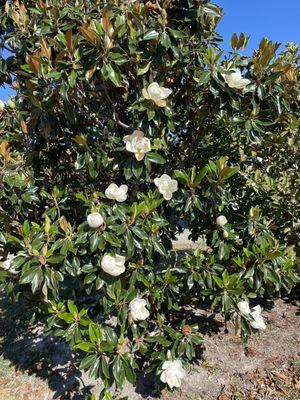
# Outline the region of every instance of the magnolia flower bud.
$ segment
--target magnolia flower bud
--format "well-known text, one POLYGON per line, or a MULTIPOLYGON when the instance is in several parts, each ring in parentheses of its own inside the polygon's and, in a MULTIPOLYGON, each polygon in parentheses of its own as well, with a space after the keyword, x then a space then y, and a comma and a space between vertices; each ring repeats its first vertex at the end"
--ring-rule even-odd
POLYGON ((104 222, 104 220, 101 214, 97 212, 96 212, 89 214, 87 217, 87 222, 90 227, 95 229, 100 227, 104 222))
POLYGON ((113 276, 118 276, 125 272, 125 258, 124 256, 116 255, 114 256, 109 254, 105 254, 102 259, 101 264, 103 271, 113 276))
POLYGON ((2 112, 3 111, 5 107, 5 103, 1 100, 0 101, 0 112, 2 112))
POLYGON ((119 187, 115 184, 113 183, 108 186, 109 187, 105 190, 105 194, 107 198, 118 201, 118 202, 122 202, 126 201, 127 197, 128 187, 127 185, 122 185, 119 187))
POLYGON ((107 34, 105 34, 104 39, 104 46, 106 50, 108 50, 112 48, 113 46, 112 40, 110 38, 107 34))
POLYGON ((225 226, 226 225, 228 221, 225 216, 221 215, 222 216, 218 216, 216 220, 216 224, 221 227, 225 226))
POLYGON ((164 174, 159 178, 155 178, 154 181, 155 185, 157 186, 159 191, 163 196, 165 200, 170 200, 172 197, 173 193, 177 191, 178 189, 178 182, 166 174, 164 174))
POLYGON ((165 99, 169 97, 169 96, 172 92, 172 90, 164 87, 159 86, 158 82, 154 82, 149 85, 147 89, 143 88, 142 92, 145 99, 150 100, 152 100, 157 106, 161 107, 165 107, 167 103, 165 99))
POLYGON ((185 376, 185 372, 182 366, 182 364, 181 360, 175 360, 173 361, 169 360, 164 362, 162 366, 162 370, 163 370, 160 376, 160 380, 165 383, 167 383, 170 388, 174 387, 178 388, 181 386, 181 382, 182 380, 185 376))
POLYGON ((236 69, 235 72, 230 73, 226 74, 222 74, 223 77, 225 81, 230 88, 240 89, 244 89, 245 87, 251 83, 251 81, 242 77, 241 71, 238 69, 236 69))
POLYGON ((129 308, 131 319, 134 321, 141 321, 147 319, 150 315, 149 311, 147 310, 146 305, 147 305, 146 300, 137 298, 134 298, 129 304, 129 308))
POLYGON ((136 130, 130 135, 126 135, 123 139, 126 144, 126 150, 135 154, 136 159, 139 161, 143 160, 144 157, 147 152, 151 151, 151 143, 149 138, 145 138, 143 132, 138 130, 136 130))
POLYGON ((8 102, 8 106, 12 109, 15 109, 15 102, 13 98, 10 98, 8 102))

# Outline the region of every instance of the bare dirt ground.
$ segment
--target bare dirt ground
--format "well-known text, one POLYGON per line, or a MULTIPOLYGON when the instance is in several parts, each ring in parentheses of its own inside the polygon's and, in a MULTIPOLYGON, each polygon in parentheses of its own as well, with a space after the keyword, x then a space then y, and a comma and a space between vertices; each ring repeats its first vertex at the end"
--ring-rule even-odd
MULTIPOLYGON (((259 400, 267 399, 282 400, 300 400, 300 288, 287 298, 263 303, 267 330, 259 337, 253 337, 245 346, 234 334, 232 326, 226 331, 221 317, 210 314, 209 310, 197 310, 197 317, 204 340, 204 349, 198 363, 190 367, 180 392, 163 392, 160 396, 156 391, 156 378, 145 377, 141 374, 138 378, 137 387, 126 386, 123 393, 130 400, 153 400, 157 399, 174 400, 259 400)), ((76 356, 69 350, 67 345, 49 336, 44 336, 39 328, 30 327, 28 314, 21 305, 12 305, 3 298, 0 302, 0 400, 83 400, 86 392, 93 387, 97 390, 102 384, 92 381, 78 370, 76 356)))

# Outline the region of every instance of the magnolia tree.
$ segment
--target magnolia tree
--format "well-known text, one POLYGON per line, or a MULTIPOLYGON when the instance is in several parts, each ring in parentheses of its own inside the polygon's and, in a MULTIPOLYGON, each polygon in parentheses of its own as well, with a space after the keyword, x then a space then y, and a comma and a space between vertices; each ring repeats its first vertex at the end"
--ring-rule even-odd
POLYGON ((266 328, 259 299, 290 291, 297 282, 297 248, 300 222, 299 201, 299 55, 297 46, 291 42, 282 53, 276 55, 279 44, 263 39, 251 57, 241 56, 249 37, 234 34, 231 41, 232 51, 225 56, 220 49, 221 37, 215 32, 223 10, 208 0, 127 1, 57 0, 10 0, 1 6, 0 44, 3 56, 0 60, 1 84, 11 85, 17 93, 5 104, 1 101, 0 128, 0 155, 1 287, 14 299, 24 298, 32 309, 34 320, 43 322, 47 332, 53 332, 78 350, 82 369, 102 380, 104 388, 100 397, 110 399, 110 386, 121 389, 126 380, 134 383, 137 369, 159 375, 161 387, 180 388, 185 375, 184 365, 195 360, 202 342, 194 310, 206 304, 232 322, 243 338, 266 328), (199 243, 198 249, 173 261, 172 241, 181 230, 181 221, 188 225, 191 238, 199 243))

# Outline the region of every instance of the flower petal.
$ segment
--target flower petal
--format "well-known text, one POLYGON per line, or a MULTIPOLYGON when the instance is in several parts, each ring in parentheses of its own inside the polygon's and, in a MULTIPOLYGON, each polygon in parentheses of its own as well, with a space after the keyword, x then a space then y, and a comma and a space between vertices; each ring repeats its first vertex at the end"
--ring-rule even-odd
POLYGON ((148 93, 147 89, 143 88, 142 91, 143 97, 148 100, 150 99, 150 97, 148 93))
POLYGON ((164 87, 161 87, 160 89, 161 95, 161 99, 165 99, 170 96, 170 95, 172 92, 172 90, 164 87))
POLYGON ((165 107, 167 104, 165 100, 161 99, 157 100, 155 102, 157 106, 161 107, 165 107))
POLYGON ((137 161, 140 161, 144 159, 145 155, 146 154, 142 151, 138 151, 140 152, 135 152, 135 156, 137 161))

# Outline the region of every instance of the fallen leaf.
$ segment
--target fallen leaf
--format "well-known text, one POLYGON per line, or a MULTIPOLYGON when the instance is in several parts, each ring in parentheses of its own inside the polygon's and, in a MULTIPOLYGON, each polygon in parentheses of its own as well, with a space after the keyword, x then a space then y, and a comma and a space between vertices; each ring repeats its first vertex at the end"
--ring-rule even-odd
POLYGON ((274 375, 278 378, 283 381, 287 384, 291 383, 290 382, 290 381, 289 377, 288 377, 282 373, 281 373, 277 371, 273 371, 273 375, 274 375))
POLYGON ((248 357, 253 357, 257 354, 257 350, 253 348, 246 346, 245 349, 245 355, 248 357))
POLYGON ((296 391, 297 389, 300 393, 300 380, 298 380, 295 384, 296 391))

